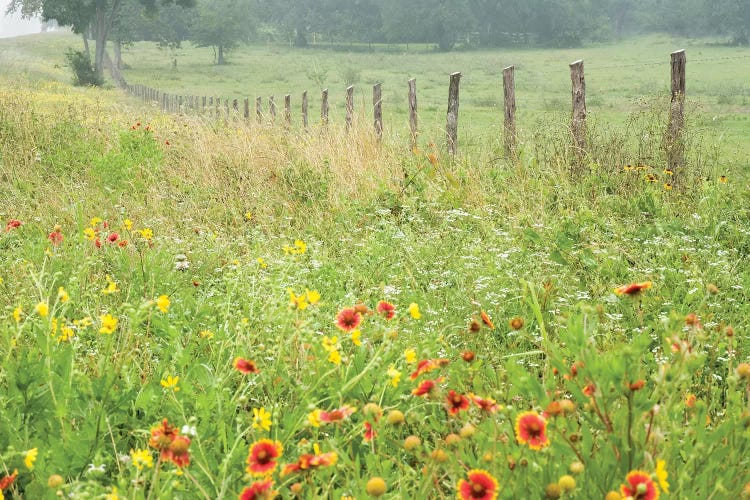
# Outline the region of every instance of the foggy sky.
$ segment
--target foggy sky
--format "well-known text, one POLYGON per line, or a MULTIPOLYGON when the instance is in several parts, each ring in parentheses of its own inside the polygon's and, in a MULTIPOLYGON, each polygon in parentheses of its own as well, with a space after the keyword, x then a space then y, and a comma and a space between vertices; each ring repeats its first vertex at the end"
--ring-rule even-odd
POLYGON ((22 19, 20 13, 16 13, 11 16, 6 15, 5 12, 10 0, 0 0, 0 38, 6 38, 21 35, 36 33, 41 32, 41 22, 38 20, 28 20, 22 19))

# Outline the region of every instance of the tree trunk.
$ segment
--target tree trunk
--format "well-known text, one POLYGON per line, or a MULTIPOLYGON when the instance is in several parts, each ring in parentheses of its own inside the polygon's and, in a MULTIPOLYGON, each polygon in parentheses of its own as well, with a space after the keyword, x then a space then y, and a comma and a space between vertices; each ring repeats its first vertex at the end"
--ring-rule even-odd
POLYGON ((86 30, 82 35, 85 53, 89 61, 91 61, 90 46, 89 48, 88 37, 88 30, 86 30))
POLYGON ((123 69, 121 50, 122 45, 120 40, 114 40, 114 51, 115 59, 114 63, 115 67, 119 70, 123 69))
POLYGON ((224 53, 224 49, 222 44, 218 44, 218 55, 217 64, 220 65, 224 65, 225 63, 224 53))
POLYGON ((97 4, 94 19, 95 51, 95 72, 100 79, 103 78, 103 70, 104 52, 106 47, 107 37, 107 31, 105 19, 105 14, 103 6, 97 4))

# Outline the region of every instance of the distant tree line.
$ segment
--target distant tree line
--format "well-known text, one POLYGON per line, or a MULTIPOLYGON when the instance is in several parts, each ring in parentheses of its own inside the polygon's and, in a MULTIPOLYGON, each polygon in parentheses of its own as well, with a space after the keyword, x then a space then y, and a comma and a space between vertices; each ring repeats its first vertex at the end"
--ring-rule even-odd
POLYGON ((153 41, 174 52, 185 41, 214 48, 216 64, 225 64, 227 52, 242 43, 254 40, 289 43, 301 47, 317 43, 428 43, 443 51, 458 47, 492 47, 513 45, 574 46, 593 41, 605 41, 636 33, 663 32, 686 36, 716 35, 724 37, 728 43, 747 44, 750 40, 750 0, 13 0, 8 11, 19 11, 28 16, 40 15, 45 22, 54 20, 82 35, 86 56, 91 60, 88 40, 95 40, 94 70, 101 75, 108 40, 113 42, 115 64, 120 65, 120 47, 135 41, 153 41))

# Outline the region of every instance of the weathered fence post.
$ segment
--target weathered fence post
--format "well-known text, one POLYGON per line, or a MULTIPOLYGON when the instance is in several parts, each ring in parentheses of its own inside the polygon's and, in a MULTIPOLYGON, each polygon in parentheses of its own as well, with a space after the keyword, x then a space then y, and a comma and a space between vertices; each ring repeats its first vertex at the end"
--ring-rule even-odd
POLYGON ((346 118, 345 116, 346 124, 346 130, 348 131, 351 129, 353 120, 354 100, 354 86, 350 84, 350 86, 346 88, 346 118))
POLYGON ((245 97, 247 98, 244 98, 243 107, 243 117, 246 121, 249 120, 250 112, 249 98, 245 97))
POLYGON ((206 96, 202 96, 202 102, 201 113, 204 114, 205 114, 207 103, 207 98, 206 96))
POLYGON ((184 108, 183 103, 183 97, 184 96, 180 95, 178 97, 178 107, 177 111, 178 113, 182 113, 184 108))
POLYGON ((233 115, 233 119, 237 119, 239 114, 239 104, 238 99, 234 98, 232 102, 233 115))
POLYGON ((667 152, 669 169, 675 172, 684 165, 684 144, 681 137, 684 126, 684 104, 686 85, 686 55, 684 49, 671 53, 671 98, 670 115, 667 136, 667 152))
POLYGON ((411 136, 411 145, 412 149, 416 148, 417 144, 418 127, 417 114, 417 103, 416 80, 417 79, 413 78, 408 81, 409 95, 408 94, 409 113, 409 120, 411 136))
POLYGON ((256 117, 258 124, 262 123, 262 97, 257 95, 256 100, 256 107, 255 105, 256 111, 256 117))
POLYGON ((374 126, 376 135, 379 141, 382 139, 383 131, 382 108, 382 87, 380 83, 378 83, 373 86, 373 102, 374 126))
POLYGON ((220 116, 220 97, 215 97, 214 102, 214 107, 215 117, 217 120, 220 116))
POLYGON ((516 109, 514 75, 514 65, 503 69, 504 106, 504 140, 506 152, 511 155, 516 149, 516 134, 515 115, 516 109))
POLYGON ((302 112, 303 126, 306 131, 308 128, 308 98, 307 91, 304 91, 302 95, 302 112))
POLYGON ((285 122, 287 126, 291 125, 291 96, 292 95, 288 94, 284 96, 284 112, 285 122))
POLYGON ((458 109, 459 111, 459 84, 461 76, 461 72, 456 72, 450 75, 450 80, 446 130, 447 144, 449 153, 455 155, 457 151, 458 109))
POLYGON ((321 96, 321 122, 323 126, 327 126, 329 121, 329 112, 328 93, 328 89, 323 89, 321 96))
POLYGON ((273 94, 272 96, 269 96, 269 109, 272 123, 273 122, 275 122, 277 112, 273 94))
POLYGON ((579 60, 570 64, 570 72, 572 84, 572 115, 571 130, 573 137, 576 153, 579 157, 585 152, 586 144, 586 116, 585 93, 585 85, 583 60, 579 60))

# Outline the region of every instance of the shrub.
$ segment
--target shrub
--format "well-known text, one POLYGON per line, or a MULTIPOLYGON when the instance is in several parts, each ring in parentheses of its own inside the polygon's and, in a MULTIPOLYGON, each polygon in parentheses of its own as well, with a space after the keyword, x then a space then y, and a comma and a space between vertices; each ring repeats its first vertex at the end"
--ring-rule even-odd
POLYGON ((73 71, 74 75, 73 84, 76 86, 99 86, 103 85, 103 80, 96 72, 87 53, 71 49, 67 50, 66 55, 69 65, 73 71))

